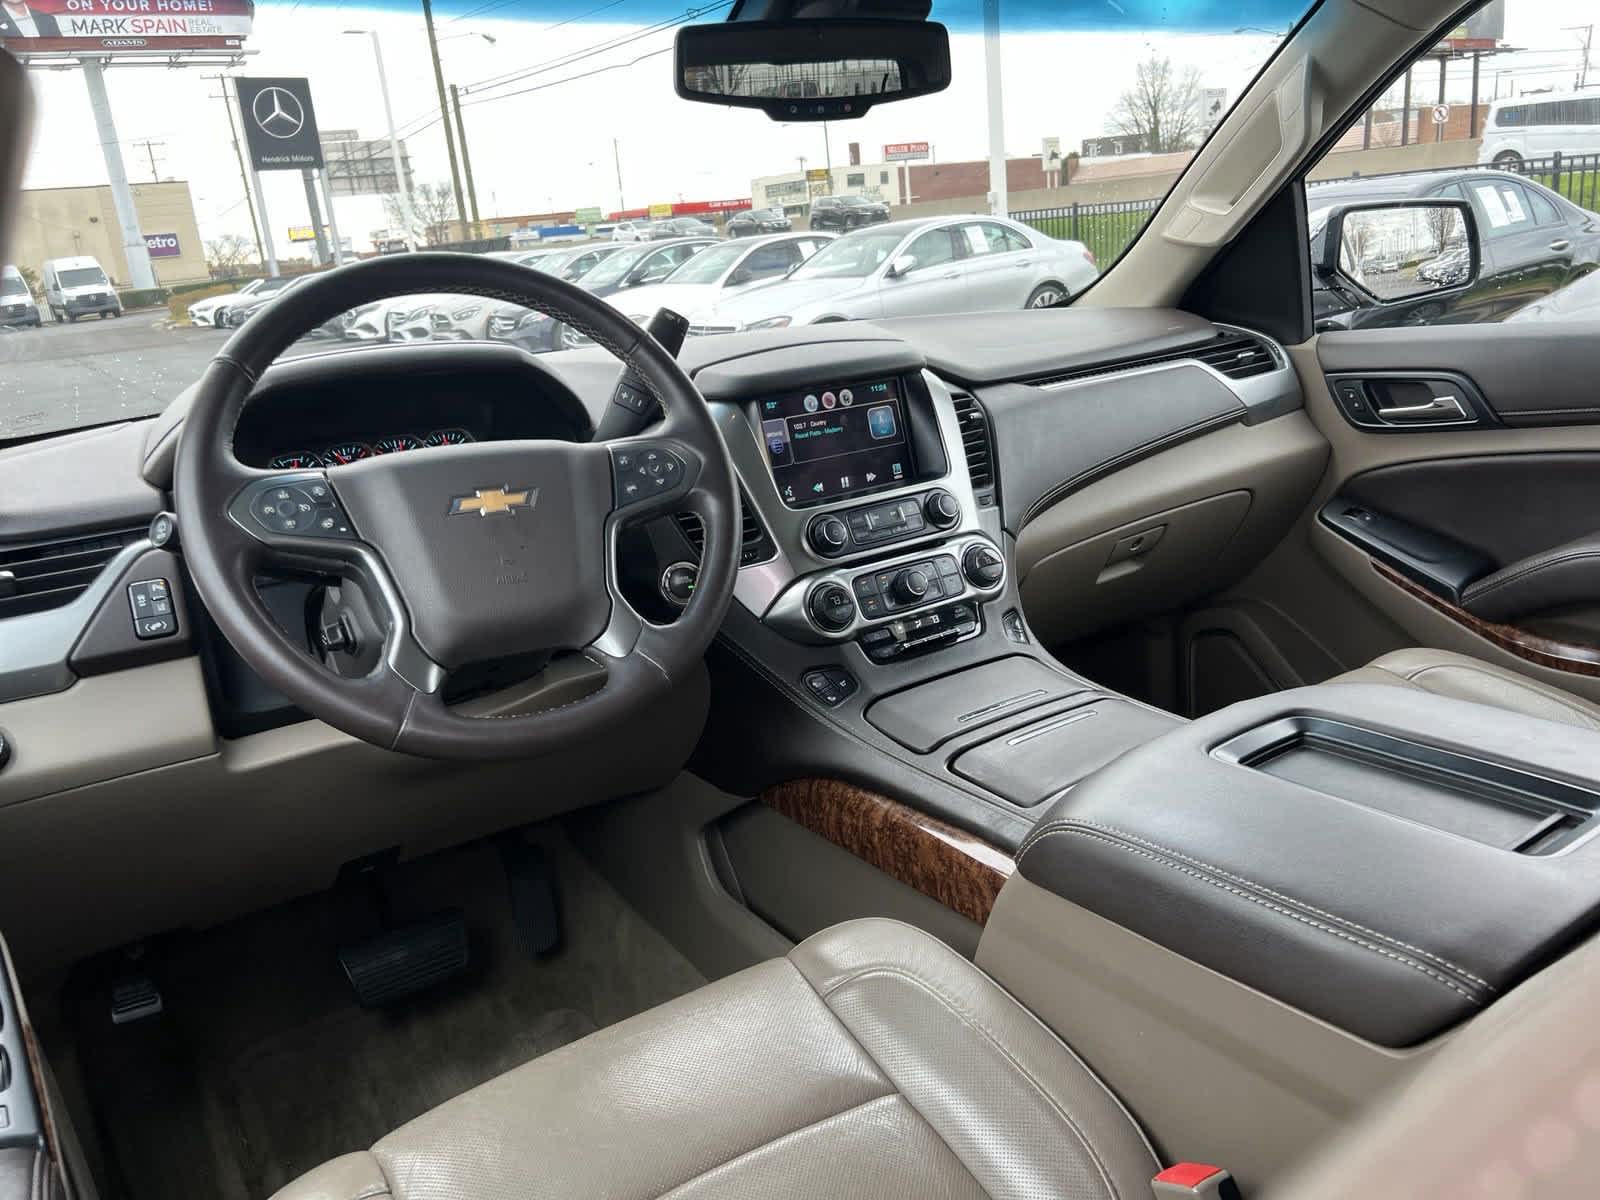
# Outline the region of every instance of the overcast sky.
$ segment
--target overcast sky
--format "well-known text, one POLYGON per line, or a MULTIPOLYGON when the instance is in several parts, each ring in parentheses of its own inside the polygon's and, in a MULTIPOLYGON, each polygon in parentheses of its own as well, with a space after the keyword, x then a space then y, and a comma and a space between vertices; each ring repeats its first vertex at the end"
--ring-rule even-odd
MULTIPOLYGON (((453 10, 436 10, 446 79, 468 88, 466 120, 480 209, 484 217, 550 210, 748 197, 752 178, 825 163, 823 127, 775 124, 758 112, 686 103, 673 95, 670 73, 672 33, 643 24, 684 12, 665 0, 574 0, 552 10, 549 0, 464 0, 453 10), (530 68, 542 69, 516 85, 473 93, 470 84, 530 68), (561 58, 625 40, 565 67, 561 58), (619 193, 611 139, 617 139, 623 178, 619 193), (541 89, 510 98, 486 99, 534 86, 541 89)), ((1038 153, 1043 136, 1060 136, 1065 150, 1106 129, 1107 114, 1141 58, 1154 52, 1199 69, 1203 84, 1237 95, 1277 43, 1267 31, 1204 34, 1082 32, 1048 28, 1048 0, 1010 9, 1002 0, 1006 148, 1011 155, 1038 153)), ((375 29, 380 33, 395 111, 420 183, 449 178, 433 82, 419 8, 374 9, 303 2, 258 4, 246 74, 308 76, 321 128, 356 128, 366 137, 384 136, 383 113, 369 39, 343 35, 347 29, 375 29)), ((126 167, 133 181, 152 179, 146 140, 154 140, 157 175, 190 181, 202 234, 249 233, 249 218, 218 84, 206 71, 120 68, 106 73, 126 167)), ((987 153, 983 42, 965 18, 952 23, 953 85, 941 95, 880 107, 861 120, 828 125, 833 163, 845 162, 847 142, 860 141, 865 161, 877 161, 885 142, 928 140, 940 161, 979 158, 987 153)), ((103 184, 106 174, 82 78, 75 70, 32 73, 40 104, 25 187, 103 184)), ((1576 35, 1561 28, 1593 20, 1588 0, 1509 0, 1507 40, 1538 52, 1485 65, 1486 96, 1496 68, 1512 70, 1500 87, 1570 86, 1581 55, 1576 35)), ((307 220, 298 172, 267 175, 269 222, 282 253, 286 228, 307 220)), ((337 215, 341 230, 363 248, 385 219, 376 198, 340 198, 337 215)), ((1233 0, 1226 11, 1287 25, 1271 18, 1273 0, 1233 0)), ((1466 73, 1452 75, 1452 99, 1466 100, 1466 73)), ((1061 8, 1077 16, 1092 6, 1067 2, 1061 8)))

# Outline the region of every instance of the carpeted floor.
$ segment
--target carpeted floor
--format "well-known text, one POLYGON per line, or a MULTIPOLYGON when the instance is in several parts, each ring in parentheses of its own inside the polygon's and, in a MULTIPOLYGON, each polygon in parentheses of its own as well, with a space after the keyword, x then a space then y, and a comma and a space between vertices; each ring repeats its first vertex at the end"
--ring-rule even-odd
POLYGON ((332 894, 299 901, 156 949, 150 965, 167 1007, 162 1017, 114 1028, 106 1017, 103 992, 84 987, 76 1045, 106 1163, 107 1199, 162 1200, 179 1197, 257 1200, 323 1160, 363 1147, 423 1111, 499 1073, 700 985, 703 978, 556 833, 542 830, 529 838, 543 847, 559 882, 565 942, 550 956, 534 961, 517 946, 498 854, 480 844, 399 867, 394 895, 398 921, 451 907, 463 909, 472 935, 471 975, 393 1009, 373 1012, 356 1007, 334 952, 371 914, 332 894))

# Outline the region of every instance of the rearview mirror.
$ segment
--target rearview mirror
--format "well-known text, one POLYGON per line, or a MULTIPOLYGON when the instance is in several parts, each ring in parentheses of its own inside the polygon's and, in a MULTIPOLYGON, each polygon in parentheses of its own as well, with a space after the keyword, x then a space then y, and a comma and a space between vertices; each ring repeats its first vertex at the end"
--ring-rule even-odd
POLYGON ((1463 290, 1476 282, 1480 264, 1479 240, 1471 207, 1466 201, 1429 199, 1355 204, 1336 207, 1328 211, 1317 268, 1320 276, 1355 289, 1367 302, 1384 305, 1463 290))
POLYGON ((873 105, 940 92, 950 84, 951 72, 947 30, 936 22, 871 19, 832 18, 785 21, 738 21, 682 27, 677 33, 674 74, 677 95, 691 101, 763 109, 773 120, 796 121, 848 119, 863 116, 873 105))
POLYGON ((916 268, 918 260, 914 254, 907 253, 896 256, 891 262, 887 274, 891 278, 903 276, 916 268))

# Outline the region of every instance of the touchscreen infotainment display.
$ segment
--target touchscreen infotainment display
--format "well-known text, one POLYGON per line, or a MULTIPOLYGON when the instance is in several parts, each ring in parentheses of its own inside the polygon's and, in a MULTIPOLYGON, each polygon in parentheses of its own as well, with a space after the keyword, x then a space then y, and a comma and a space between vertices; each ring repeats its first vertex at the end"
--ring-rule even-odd
POLYGON ((914 479, 901 382, 896 377, 841 385, 819 386, 763 399, 757 405, 761 435, 779 493, 788 506, 800 507, 896 487, 914 479))

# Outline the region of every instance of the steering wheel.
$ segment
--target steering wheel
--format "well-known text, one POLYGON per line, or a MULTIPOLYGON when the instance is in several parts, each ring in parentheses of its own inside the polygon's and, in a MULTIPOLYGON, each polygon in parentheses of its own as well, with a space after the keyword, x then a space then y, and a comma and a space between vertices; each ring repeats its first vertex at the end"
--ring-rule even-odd
POLYGON ((330 272, 296 287, 291 301, 267 306, 228 340, 203 374, 183 427, 175 463, 175 504, 186 562, 202 601, 228 641, 252 669, 307 712, 356 737, 391 750, 447 759, 537 755, 604 730, 617 731, 694 666, 719 628, 732 595, 738 563, 740 518, 732 466, 704 399, 671 355, 622 313, 564 281, 500 260, 462 254, 420 253, 373 259, 330 272), (400 294, 465 293, 536 309, 579 329, 637 371, 664 407, 665 417, 647 435, 608 442, 504 441, 427 448, 358 461, 333 471, 271 471, 244 466, 233 454, 234 427, 252 390, 268 366, 300 335, 358 305, 400 294), (352 580, 383 610, 387 632, 375 667, 358 678, 336 675, 286 637, 256 591, 255 579, 274 570, 352 580), (605 670, 599 689, 553 708, 519 715, 471 716, 444 703, 441 689, 450 671, 510 655, 576 650, 605 670), (617 587, 619 527, 670 512, 693 512, 705 525, 704 550, 692 598, 673 624, 656 626, 633 610, 617 587))

